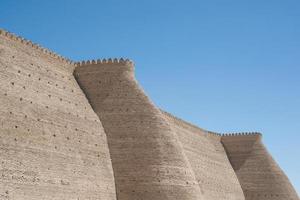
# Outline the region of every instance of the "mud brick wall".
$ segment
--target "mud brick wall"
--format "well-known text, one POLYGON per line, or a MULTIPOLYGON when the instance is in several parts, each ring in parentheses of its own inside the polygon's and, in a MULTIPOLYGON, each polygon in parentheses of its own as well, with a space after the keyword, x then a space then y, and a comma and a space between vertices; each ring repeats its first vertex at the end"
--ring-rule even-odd
POLYGON ((297 200, 299 199, 289 180, 268 152, 262 142, 262 138, 260 133, 256 133, 250 134, 247 133, 243 134, 234 134, 223 136, 222 141, 226 150, 232 165, 236 173, 245 194, 246 200, 297 200))
POLYGON ((0 200, 176 200, 300 200, 287 177, 264 147, 259 133, 231 134, 218 134, 204 130, 158 109, 142 90, 135 78, 133 64, 130 60, 116 59, 86 61, 75 63, 29 41, 0 29, 0 200))
POLYGON ((245 200, 244 195, 236 175, 230 164, 223 146, 220 141, 221 137, 220 135, 211 133, 188 123, 171 115, 171 114, 164 112, 165 115, 174 130, 178 136, 184 148, 184 151, 187 156, 200 186, 205 200, 245 200))
POLYGON ((112 167, 106 139, 100 120, 92 109, 73 76, 74 64, 30 42, 0 30, 0 200, 84 200, 91 199, 112 200, 116 199, 112 167))
POLYGON ((136 81, 134 75, 134 66, 129 60, 101 60, 79 64, 75 71, 75 75, 80 85, 86 94, 93 108, 100 118, 106 132, 111 155, 116 184, 118 200, 203 200, 200 189, 181 146, 177 136, 172 130, 162 113, 153 104, 145 94, 136 81))

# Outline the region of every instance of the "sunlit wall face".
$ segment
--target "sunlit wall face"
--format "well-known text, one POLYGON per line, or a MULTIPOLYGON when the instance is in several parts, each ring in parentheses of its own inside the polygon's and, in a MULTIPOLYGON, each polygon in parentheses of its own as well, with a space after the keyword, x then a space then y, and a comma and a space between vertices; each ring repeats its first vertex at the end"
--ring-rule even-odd
POLYGON ((300 62, 299 17, 300 2, 296 0, 237 1, 207 0, 201 1, 147 0, 117 1, 95 1, 64 0, 41 1, 4 0, 0 1, 0 17, 1 27, 21 35, 74 60, 86 60, 92 58, 115 57, 128 57, 136 62, 136 76, 154 102, 162 108, 202 127, 219 132, 259 131, 263 133, 266 145, 276 160, 288 175, 299 193, 300 189, 299 161, 293 158, 300 153, 299 143, 300 95, 300 62))

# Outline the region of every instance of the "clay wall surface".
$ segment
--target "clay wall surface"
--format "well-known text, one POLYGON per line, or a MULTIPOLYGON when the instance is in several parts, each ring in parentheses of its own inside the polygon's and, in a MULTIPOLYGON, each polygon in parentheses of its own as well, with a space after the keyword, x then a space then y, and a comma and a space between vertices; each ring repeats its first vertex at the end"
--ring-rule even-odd
POLYGON ((136 81, 134 75, 134 69, 133 65, 130 61, 118 60, 95 61, 79 64, 75 71, 75 75, 77 80, 87 96, 93 108, 99 116, 107 135, 112 161, 116 184, 117 194, 118 200, 203 200, 200 189, 178 139, 177 135, 174 133, 162 114, 153 104, 145 94, 136 81))
POLYGON ((221 142, 221 136, 201 129, 179 119, 165 112, 165 116, 171 124, 172 128, 177 134, 184 148, 185 154, 187 155, 202 191, 205 200, 245 200, 244 195, 236 175, 228 159, 225 151, 221 142))
POLYGON ((146 95, 135 79, 133 63, 129 60, 117 59, 100 60, 75 63, 28 41, 0 29, 0 200, 176 200, 300 200, 286 176, 267 151, 261 140, 261 133, 223 135, 210 132, 195 126, 157 108, 146 95))
POLYGON ((0 199, 23 200, 112 200, 116 199, 112 168, 105 134, 99 119, 92 109, 73 76, 74 65, 69 61, 58 56, 27 41, 0 30, 0 199))
POLYGON ((228 156, 240 182, 242 188, 245 194, 246 200, 300 200, 287 177, 268 152, 262 142, 261 134, 257 133, 253 134, 228 135, 222 137, 222 142, 227 152, 228 156))

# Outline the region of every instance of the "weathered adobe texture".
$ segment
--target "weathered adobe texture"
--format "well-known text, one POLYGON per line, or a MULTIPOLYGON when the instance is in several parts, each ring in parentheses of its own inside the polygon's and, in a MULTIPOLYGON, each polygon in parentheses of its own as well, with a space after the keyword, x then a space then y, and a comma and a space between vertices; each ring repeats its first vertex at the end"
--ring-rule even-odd
POLYGON ((202 189, 202 192, 205 200, 243 200, 244 198, 243 192, 236 175, 226 155, 226 153, 220 141, 221 139, 220 135, 208 132, 183 121, 165 112, 165 115, 169 121, 174 131, 176 132, 182 143, 184 151, 188 158, 195 173, 198 182, 202 189))
POLYGON ((91 199, 112 200, 116 199, 114 180, 110 157, 105 133, 99 119, 92 109, 73 76, 74 64, 42 49, 31 43, 16 37, 1 30, 0 39, 0 200, 84 200, 91 199))
POLYGON ((228 156, 237 175, 247 200, 291 200, 298 199, 297 194, 287 177, 274 160, 266 149, 262 142, 262 138, 260 133, 255 134, 233 135, 222 136, 222 142, 227 152, 228 156))
POLYGON ((182 150, 181 145, 177 136, 172 130, 169 124, 160 111, 148 98, 138 84, 134 76, 134 65, 129 61, 108 60, 108 62, 88 63, 84 63, 75 69, 75 75, 77 80, 87 96, 94 110, 98 115, 103 125, 107 135, 114 173, 118 198, 120 200, 166 200, 170 199, 199 200, 203 199, 200 190, 185 154, 182 150))
POLYGON ((21 200, 56 200, 187 200, 300 200, 288 179, 266 150, 261 141, 261 135, 256 133, 224 135, 210 132, 197 127, 158 109, 141 89, 134 76, 134 65, 130 60, 113 59, 82 62, 76 64, 30 42, 0 30, 0 199, 21 200))

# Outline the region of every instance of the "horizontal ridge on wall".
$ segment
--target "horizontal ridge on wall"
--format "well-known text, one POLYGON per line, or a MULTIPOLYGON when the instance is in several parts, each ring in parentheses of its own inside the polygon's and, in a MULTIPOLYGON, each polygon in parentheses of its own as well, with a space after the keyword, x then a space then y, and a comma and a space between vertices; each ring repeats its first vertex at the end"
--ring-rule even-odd
POLYGON ((242 132, 238 133, 226 133, 222 134, 222 137, 237 136, 262 136, 262 134, 258 132, 242 132))
POLYGON ((165 114, 165 115, 178 122, 181 124, 185 124, 185 125, 193 127, 195 129, 197 129, 206 133, 210 135, 217 136, 223 136, 220 134, 215 132, 209 131, 206 130, 195 125, 181 119, 175 116, 170 113, 160 109, 161 112, 165 114))
POLYGON ((230 133, 219 133, 211 131, 206 130, 190 123, 183 120, 163 110, 160 111, 172 119, 182 124, 185 124, 199 130, 204 132, 208 134, 209 135, 217 136, 222 137, 239 136, 261 136, 263 135, 259 132, 248 132, 230 133))
POLYGON ((0 30, 0 35, 2 35, 12 40, 17 41, 26 45, 30 47, 38 50, 50 56, 59 60, 67 63, 70 64, 74 65, 74 62, 69 59, 62 56, 49 50, 49 49, 42 47, 38 44, 34 43, 33 42, 22 37, 16 35, 5 30, 1 29, 0 30))
POLYGON ((134 64, 134 62, 133 61, 129 59, 119 58, 110 58, 106 59, 100 59, 94 60, 80 61, 75 63, 76 66, 82 66, 102 64, 117 64, 128 65, 133 66, 134 64))

